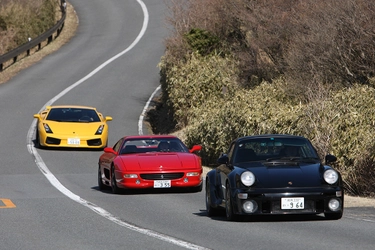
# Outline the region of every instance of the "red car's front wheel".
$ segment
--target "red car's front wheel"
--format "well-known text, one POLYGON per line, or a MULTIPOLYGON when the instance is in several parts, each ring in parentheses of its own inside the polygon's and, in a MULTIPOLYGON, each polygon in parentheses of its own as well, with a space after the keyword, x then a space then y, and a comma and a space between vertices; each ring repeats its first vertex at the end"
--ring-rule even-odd
POLYGON ((111 168, 111 183, 112 193, 117 194, 121 193, 120 192, 120 190, 117 186, 115 174, 115 170, 113 165, 111 168))
POLYGON ((103 184, 102 175, 100 167, 100 166, 99 164, 98 171, 98 186, 99 190, 101 190, 105 189, 105 185, 103 184))

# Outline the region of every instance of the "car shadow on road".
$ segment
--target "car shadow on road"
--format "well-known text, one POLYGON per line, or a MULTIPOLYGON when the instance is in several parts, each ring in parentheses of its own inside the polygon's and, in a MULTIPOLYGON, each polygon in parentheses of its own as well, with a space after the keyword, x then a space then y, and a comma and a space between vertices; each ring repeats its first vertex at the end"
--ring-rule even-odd
POLYGON ((38 150, 49 151, 63 151, 70 152, 68 151, 83 152, 92 152, 92 151, 96 152, 103 151, 103 149, 99 148, 100 149, 94 148, 79 148, 61 147, 40 147, 42 146, 37 147, 35 146, 38 150))
POLYGON ((96 190, 100 192, 115 195, 140 195, 159 194, 175 194, 194 193, 198 193, 185 188, 171 188, 151 189, 137 189, 121 190, 119 194, 113 194, 110 187, 106 187, 105 189, 100 190, 98 186, 91 187, 92 190, 96 190))
MULTIPOLYGON (((317 221, 326 221, 327 219, 322 215, 260 215, 256 216, 240 216, 238 220, 234 221, 237 222, 296 222, 317 221)), ((227 221, 226 217, 225 216, 225 210, 223 210, 222 213, 216 216, 209 217, 211 219, 217 221, 227 221)), ((198 213, 194 213, 195 215, 203 217, 208 217, 206 210, 200 210, 200 212, 198 213)))

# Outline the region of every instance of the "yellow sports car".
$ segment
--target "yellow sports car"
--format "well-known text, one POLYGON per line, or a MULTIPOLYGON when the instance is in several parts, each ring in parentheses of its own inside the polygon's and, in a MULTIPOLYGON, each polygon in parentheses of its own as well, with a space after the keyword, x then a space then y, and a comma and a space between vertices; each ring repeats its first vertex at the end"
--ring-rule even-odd
POLYGON ((108 138, 108 128, 107 121, 111 121, 113 117, 107 116, 105 117, 100 113, 94 107, 65 105, 66 106, 47 106, 46 109, 37 114, 34 114, 34 118, 38 118, 36 132, 36 147, 62 147, 85 148, 103 148, 107 146, 108 138))

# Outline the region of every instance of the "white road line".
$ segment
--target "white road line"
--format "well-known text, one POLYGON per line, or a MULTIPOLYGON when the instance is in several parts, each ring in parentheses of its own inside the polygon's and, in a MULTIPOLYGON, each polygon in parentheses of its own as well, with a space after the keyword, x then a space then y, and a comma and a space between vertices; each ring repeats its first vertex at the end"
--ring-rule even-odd
POLYGON ((152 94, 146 104, 143 110, 141 115, 140 116, 138 123, 138 131, 139 135, 143 135, 143 124, 144 118, 151 102, 154 97, 159 90, 160 90, 161 86, 159 85, 152 94))
MULTIPOLYGON (((144 228, 124 222, 104 209, 80 197, 72 192, 60 183, 59 181, 50 171, 35 148, 32 140, 34 137, 37 122, 35 118, 28 131, 27 138, 27 145, 29 153, 34 156, 35 162, 40 170, 53 186, 66 196, 72 200, 88 208, 111 221, 121 226, 154 238, 171 243, 172 244, 189 249, 206 249, 206 248, 184 241, 144 228)), ((56 101, 77 86, 94 75, 110 63, 112 62, 129 51, 137 44, 144 34, 147 28, 149 17, 146 5, 140 0, 136 0, 140 4, 144 14, 144 19, 141 31, 132 44, 126 49, 120 53, 106 61, 86 76, 64 90, 49 101, 44 106, 40 111, 44 110, 46 106, 52 105, 56 101)), ((154 92, 147 103, 140 117, 138 126, 140 126, 138 131, 142 135, 142 125, 144 116, 153 97, 156 94, 160 87, 158 87, 154 92)))

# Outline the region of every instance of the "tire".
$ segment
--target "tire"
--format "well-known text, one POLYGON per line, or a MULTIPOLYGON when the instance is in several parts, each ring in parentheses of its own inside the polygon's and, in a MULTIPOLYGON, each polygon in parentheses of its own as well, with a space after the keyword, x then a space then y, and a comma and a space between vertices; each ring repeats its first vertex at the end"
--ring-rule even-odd
POLYGON ((339 212, 341 213, 326 213, 324 214, 326 219, 331 220, 338 220, 342 218, 343 212, 339 212))
POLYGON ((206 208, 207 215, 210 217, 213 217, 218 215, 220 214, 220 210, 219 209, 212 206, 212 202, 210 190, 210 183, 208 177, 206 180, 205 194, 206 208))
POLYGON ((99 164, 98 171, 98 186, 99 190, 104 190, 106 186, 103 184, 101 169, 100 170, 100 166, 99 164))
POLYGON ((35 147, 38 148, 42 148, 41 144, 40 143, 40 139, 38 127, 36 128, 35 143, 35 147))
POLYGON ((232 201, 230 191, 230 187, 228 183, 226 186, 225 204, 226 217, 228 221, 237 221, 238 219, 238 215, 234 214, 232 201))
POLYGON ((117 187, 117 185, 115 175, 115 170, 113 165, 111 168, 111 185, 112 193, 115 194, 119 194, 120 192, 120 188, 117 187))
POLYGON ((200 186, 190 188, 190 191, 194 193, 201 192, 202 190, 202 186, 204 185, 203 184, 199 185, 200 186))

